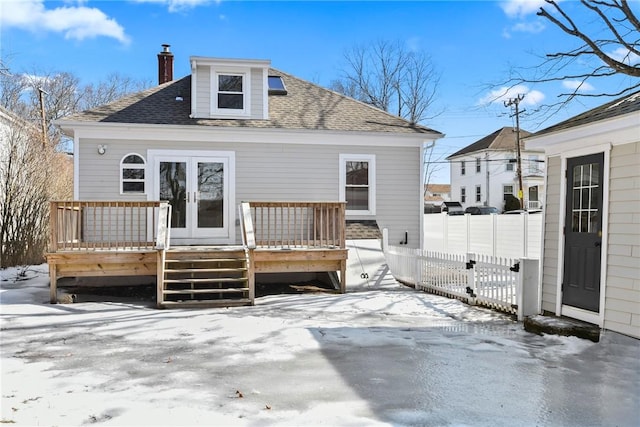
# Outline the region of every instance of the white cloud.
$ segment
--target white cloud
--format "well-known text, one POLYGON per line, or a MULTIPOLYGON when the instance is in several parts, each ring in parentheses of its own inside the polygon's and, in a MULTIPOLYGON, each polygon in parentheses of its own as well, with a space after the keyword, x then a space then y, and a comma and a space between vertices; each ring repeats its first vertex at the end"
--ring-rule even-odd
POLYGON ((594 87, 590 84, 588 82, 584 82, 580 80, 565 80, 562 82, 562 86, 567 89, 574 91, 583 92, 593 91, 594 87))
POLYGON ((221 3, 222 0, 161 0, 134 0, 135 2, 144 3, 156 3, 162 5, 166 5, 169 12, 177 12, 197 7, 201 5, 205 5, 214 2, 217 4, 221 3))
POLYGON ((521 101, 521 105, 526 106, 535 106, 540 104, 544 100, 545 96, 542 92, 530 89, 524 85, 518 85, 510 88, 503 87, 493 90, 479 100, 477 104, 487 106, 496 103, 502 103, 510 99, 514 99, 520 95, 524 95, 524 99, 521 101))
POLYGON ((503 10, 506 15, 510 18, 520 18, 537 12, 540 8, 546 4, 544 0, 508 0, 501 3, 500 6, 503 10))
POLYGON ((545 26, 542 22, 538 21, 534 21, 532 22, 521 22, 514 25, 511 29, 512 31, 517 32, 533 33, 534 34, 542 32, 545 28, 545 26))
POLYGON ((618 61, 628 65, 636 65, 640 63, 640 56, 634 53, 630 52, 627 48, 619 47, 613 51, 608 53, 609 56, 618 61))
POLYGON ((65 6, 52 9, 46 9, 43 0, 4 1, 2 6, 3 12, 0 16, 0 24, 6 28, 13 27, 34 31, 47 31, 65 34, 65 38, 80 40, 102 36, 114 38, 123 43, 128 43, 129 39, 121 25, 98 9, 81 6, 65 6))

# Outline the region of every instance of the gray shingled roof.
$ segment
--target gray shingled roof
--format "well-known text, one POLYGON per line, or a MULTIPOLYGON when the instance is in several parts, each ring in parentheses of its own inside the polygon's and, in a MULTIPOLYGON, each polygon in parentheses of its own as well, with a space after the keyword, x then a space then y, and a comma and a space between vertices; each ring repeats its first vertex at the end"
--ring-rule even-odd
POLYGON ((269 69, 269 75, 281 75, 288 92, 286 95, 269 95, 269 120, 221 119, 193 119, 189 117, 191 110, 191 75, 123 98, 112 103, 67 117, 60 121, 89 122, 155 124, 250 128, 301 129, 401 133, 410 134, 431 133, 440 134, 440 132, 418 125, 412 125, 407 121, 378 109, 275 69, 269 69), (183 101, 176 101, 176 97, 182 97, 183 101))
POLYGON ((640 111, 640 90, 629 95, 622 97, 573 117, 569 119, 539 131, 533 134, 534 137, 587 124, 616 117, 633 112, 640 111))
MULTIPOLYGON (((513 127, 504 127, 461 149, 446 158, 450 159, 460 155, 472 153, 483 150, 514 150, 516 141, 516 129, 513 127)), ((521 139, 520 144, 522 149, 524 149, 524 144, 522 139, 530 135, 530 132, 521 129, 520 132, 521 139)))

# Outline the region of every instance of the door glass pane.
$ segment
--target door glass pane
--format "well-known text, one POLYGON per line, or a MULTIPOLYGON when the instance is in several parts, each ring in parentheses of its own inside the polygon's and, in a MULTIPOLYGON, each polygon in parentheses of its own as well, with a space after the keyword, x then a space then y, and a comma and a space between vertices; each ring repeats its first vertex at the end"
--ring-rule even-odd
POLYGON ((572 206, 572 219, 571 230, 574 232, 589 233, 596 233, 599 229, 600 190, 599 187, 599 166, 596 162, 591 164, 579 165, 575 166, 572 174, 573 178, 571 191, 572 197, 571 208, 572 206))
POLYGON ((199 228, 220 228, 224 226, 224 164, 216 162, 198 162, 197 169, 198 178, 197 199, 197 223, 199 228))
POLYGON ((171 224, 172 228, 186 228, 186 162, 160 162, 160 177, 159 182, 160 192, 159 197, 161 201, 168 201, 172 207, 171 224))

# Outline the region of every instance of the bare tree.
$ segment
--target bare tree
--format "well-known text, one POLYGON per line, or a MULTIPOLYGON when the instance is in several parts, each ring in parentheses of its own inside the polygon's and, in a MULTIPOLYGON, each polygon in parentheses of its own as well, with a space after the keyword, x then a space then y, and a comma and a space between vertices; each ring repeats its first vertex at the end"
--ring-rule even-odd
POLYGON ((57 128, 51 126, 51 121, 85 109, 113 101, 137 89, 143 89, 146 84, 115 74, 106 81, 95 85, 80 86, 78 78, 70 73, 47 73, 13 74, 8 69, 3 67, 0 74, 0 105, 5 108, 0 117, 0 267, 42 263, 49 234, 49 201, 71 199, 73 188, 73 168, 71 158, 59 148, 64 141, 57 128), (46 94, 43 98, 45 117, 46 140, 42 130, 42 111, 39 95, 41 90, 46 94))
POLYGON ((427 53, 408 50, 402 43, 380 40, 368 45, 355 46, 344 54, 346 65, 342 71, 342 77, 332 82, 330 87, 334 90, 401 117, 413 123, 418 123, 435 116, 430 110, 435 100, 440 77, 427 53))
POLYGON ((41 134, 31 124, 18 118, 13 118, 1 124, 0 191, 0 267, 41 263, 48 239, 48 200, 69 197, 72 176, 71 167, 64 154, 55 152, 51 145, 41 143, 41 134))
POLYGON ((39 94, 40 90, 44 91, 44 106, 46 127, 49 135, 49 141, 66 142, 57 128, 51 126, 51 122, 66 116, 112 102, 128 94, 145 89, 150 86, 150 82, 130 78, 117 73, 110 74, 105 80, 95 84, 81 85, 78 77, 68 72, 45 72, 37 70, 27 73, 11 74, 8 69, 0 77, 0 105, 17 114, 33 124, 42 122, 39 94))
POLYGON ((590 93, 587 89, 595 88, 595 82, 610 79, 616 76, 640 77, 640 21, 627 0, 581 0, 577 2, 561 3, 555 0, 545 0, 547 6, 541 7, 537 15, 550 23, 564 35, 577 42, 575 47, 560 51, 546 53, 539 64, 531 68, 513 68, 508 80, 503 86, 505 94, 520 84, 540 84, 558 82, 565 83, 566 91, 559 94, 557 101, 542 106, 540 110, 544 112, 554 112, 578 97, 603 97, 623 96, 640 88, 640 79, 626 79, 610 91, 600 90, 590 93), (585 16, 578 16, 577 11, 585 11, 585 16))

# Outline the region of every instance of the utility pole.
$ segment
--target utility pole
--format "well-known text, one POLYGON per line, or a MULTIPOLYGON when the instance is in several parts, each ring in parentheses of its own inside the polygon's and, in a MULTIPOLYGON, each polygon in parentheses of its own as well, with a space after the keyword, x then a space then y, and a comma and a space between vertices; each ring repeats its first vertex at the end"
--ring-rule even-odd
POLYGON ((504 106, 509 107, 514 106, 515 111, 516 125, 516 147, 517 169, 517 175, 519 188, 518 191, 518 198, 520 202, 520 208, 524 209, 523 185, 522 176, 521 157, 520 134, 519 115, 521 112, 519 109, 519 104, 524 98, 524 94, 520 94, 515 98, 511 98, 507 101, 504 101, 504 106))
POLYGON ((46 121, 44 102, 43 94, 47 94, 42 88, 38 87, 39 94, 39 98, 41 113, 42 136, 42 139, 43 149, 46 145, 47 140, 46 121))

